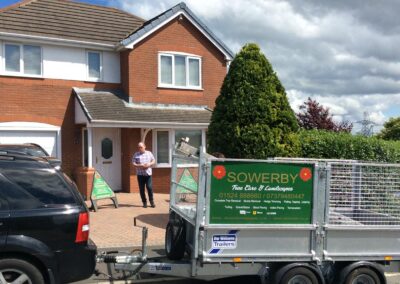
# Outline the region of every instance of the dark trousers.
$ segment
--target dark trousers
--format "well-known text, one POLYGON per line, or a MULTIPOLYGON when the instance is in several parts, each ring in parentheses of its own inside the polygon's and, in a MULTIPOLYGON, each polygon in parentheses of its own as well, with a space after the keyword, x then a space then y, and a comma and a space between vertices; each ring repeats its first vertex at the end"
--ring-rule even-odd
POLYGON ((147 189, 148 195, 150 203, 153 203, 153 197, 152 180, 152 176, 150 176, 138 175, 137 177, 139 186, 140 194, 143 203, 147 203, 145 191, 145 186, 147 189))

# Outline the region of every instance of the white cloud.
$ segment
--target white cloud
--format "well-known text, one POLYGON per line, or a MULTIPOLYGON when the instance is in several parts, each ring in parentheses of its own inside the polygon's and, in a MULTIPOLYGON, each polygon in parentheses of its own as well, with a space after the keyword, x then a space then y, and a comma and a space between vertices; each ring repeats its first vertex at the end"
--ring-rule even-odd
MULTIPOLYGON (((366 0, 340 1, 258 0, 234 0, 226 1, 204 0, 186 0, 188 7, 219 37, 236 53, 246 42, 254 42, 258 43, 273 66, 283 84, 288 91, 290 102, 295 109, 310 96, 322 104, 328 106, 337 119, 356 121, 362 120, 365 110, 369 113, 370 119, 381 125, 388 118, 388 109, 391 115, 400 116, 400 62, 398 48, 400 44, 400 24, 396 11, 400 11, 400 1, 391 0, 385 1, 366 0), (393 110, 398 107, 397 113, 393 110)), ((128 0, 115 0, 119 7, 144 18, 149 19, 177 4, 177 1, 167 0, 154 1, 148 0, 134 1, 128 0)))
POLYGON ((299 106, 310 97, 325 107, 329 108, 331 113, 336 121, 341 121, 346 120, 353 123, 356 130, 361 128, 361 123, 356 123, 365 119, 364 113, 368 113, 368 120, 372 121, 376 125, 374 129, 376 131, 382 128, 383 124, 388 118, 385 114, 386 111, 394 105, 400 105, 400 94, 386 95, 384 101, 382 94, 362 95, 337 96, 333 95, 313 95, 309 96, 296 90, 289 90, 287 92, 290 104, 296 113, 299 111, 299 106))

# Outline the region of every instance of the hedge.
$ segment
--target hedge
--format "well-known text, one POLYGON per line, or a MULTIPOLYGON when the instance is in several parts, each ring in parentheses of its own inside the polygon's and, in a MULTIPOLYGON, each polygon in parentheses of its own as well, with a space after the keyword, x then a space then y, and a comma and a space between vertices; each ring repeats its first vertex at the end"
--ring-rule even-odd
POLYGON ((387 141, 374 137, 366 137, 358 135, 353 135, 346 133, 339 133, 317 130, 304 130, 299 133, 301 148, 301 152, 300 156, 308 158, 349 159, 367 161, 383 162, 396 163, 400 162, 400 141, 387 141))

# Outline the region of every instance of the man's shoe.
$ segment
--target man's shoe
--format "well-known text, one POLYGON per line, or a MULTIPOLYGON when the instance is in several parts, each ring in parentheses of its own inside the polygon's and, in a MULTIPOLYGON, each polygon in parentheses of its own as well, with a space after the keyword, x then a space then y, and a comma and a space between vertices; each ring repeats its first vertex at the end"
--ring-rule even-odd
POLYGON ((155 202, 151 202, 151 207, 154 208, 156 207, 154 203, 155 202))
POLYGON ((143 203, 143 208, 147 208, 147 203, 143 203))

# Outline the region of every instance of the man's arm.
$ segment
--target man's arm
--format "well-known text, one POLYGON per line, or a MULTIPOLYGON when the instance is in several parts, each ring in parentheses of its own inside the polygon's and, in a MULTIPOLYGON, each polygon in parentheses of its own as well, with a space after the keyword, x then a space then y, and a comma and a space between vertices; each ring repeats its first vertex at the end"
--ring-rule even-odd
POLYGON ((137 155, 134 154, 132 159, 132 163, 135 168, 140 168, 138 169, 143 168, 143 164, 139 164, 135 162, 135 156, 137 155))
POLYGON ((147 168, 152 167, 155 163, 155 159, 152 153, 150 152, 151 157, 151 161, 148 163, 143 164, 143 167, 147 169, 147 168))

